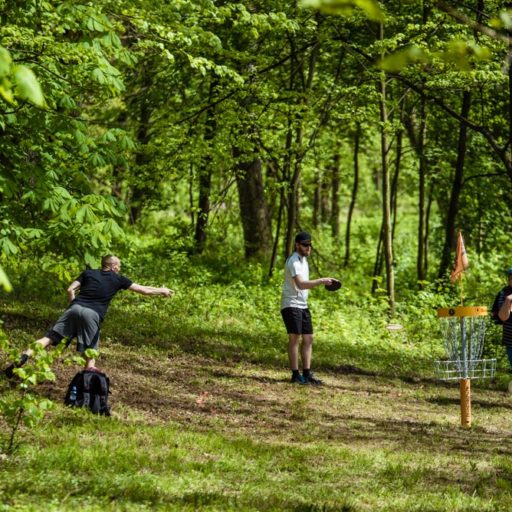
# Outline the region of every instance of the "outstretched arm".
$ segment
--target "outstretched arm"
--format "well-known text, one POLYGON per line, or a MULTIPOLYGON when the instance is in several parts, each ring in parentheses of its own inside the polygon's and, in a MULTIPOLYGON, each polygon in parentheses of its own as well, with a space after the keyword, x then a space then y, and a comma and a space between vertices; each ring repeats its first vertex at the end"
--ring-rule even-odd
POLYGON ((323 285, 328 285, 332 284, 332 278, 321 278, 313 280, 304 280, 301 275, 297 275, 293 278, 297 287, 302 290, 305 289, 311 289, 318 286, 323 285))
POLYGON ((169 289, 165 287, 158 287, 146 286, 133 283, 128 289, 131 291, 144 295, 148 295, 157 296, 159 295, 167 297, 171 297, 174 293, 174 291, 169 289))
POLYGON ((76 291, 78 291, 81 285, 79 281, 73 281, 69 286, 67 290, 67 295, 70 302, 74 300, 76 291))

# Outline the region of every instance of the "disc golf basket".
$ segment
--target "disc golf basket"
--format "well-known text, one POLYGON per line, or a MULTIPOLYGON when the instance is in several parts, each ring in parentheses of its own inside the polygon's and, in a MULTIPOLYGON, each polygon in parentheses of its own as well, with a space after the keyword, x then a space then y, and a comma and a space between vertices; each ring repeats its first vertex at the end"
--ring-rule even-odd
POLYGON ((460 306, 451 308, 442 308, 438 310, 438 316, 441 320, 441 327, 447 358, 446 360, 439 360, 435 362, 436 375, 439 379, 447 381, 459 380, 460 386, 461 420, 461 425, 465 427, 471 426, 471 406, 470 379, 482 379, 494 377, 496 369, 496 359, 482 359, 484 343, 487 312, 487 308, 478 306, 460 306))

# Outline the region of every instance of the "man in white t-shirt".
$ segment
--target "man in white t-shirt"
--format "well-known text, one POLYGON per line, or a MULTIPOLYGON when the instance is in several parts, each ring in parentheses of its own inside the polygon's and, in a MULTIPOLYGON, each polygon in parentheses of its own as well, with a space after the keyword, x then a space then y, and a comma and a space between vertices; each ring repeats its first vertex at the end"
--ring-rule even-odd
POLYGON ((311 370, 312 347, 313 341, 313 329, 311 316, 307 303, 309 290, 320 285, 328 285, 332 284, 332 278, 321 278, 314 280, 309 280, 309 268, 307 258, 311 253, 312 248, 311 235, 306 232, 299 232, 295 238, 295 250, 285 263, 285 278, 282 291, 281 312, 288 334, 288 354, 290 366, 292 372, 291 383, 321 385, 322 381, 316 378, 311 370), (301 349, 301 355, 303 370, 303 375, 299 371, 299 346, 301 349), (300 340, 302 336, 302 346, 300 347, 300 340))

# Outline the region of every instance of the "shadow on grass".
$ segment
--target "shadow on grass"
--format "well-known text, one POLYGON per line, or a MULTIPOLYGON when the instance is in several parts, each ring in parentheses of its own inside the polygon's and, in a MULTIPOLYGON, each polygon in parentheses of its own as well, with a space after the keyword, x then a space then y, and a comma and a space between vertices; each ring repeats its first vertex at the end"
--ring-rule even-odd
POLYGON ((29 331, 33 333, 39 333, 39 337, 43 335, 52 325, 52 321, 47 319, 45 314, 41 312, 37 312, 32 315, 24 313, 0 311, 0 317, 3 322, 3 328, 8 334, 10 330, 17 329, 21 329, 29 331))
MULTIPOLYGON (((485 401, 473 398, 471 400, 471 405, 486 409, 504 408, 507 409, 512 410, 512 404, 508 403, 493 401, 485 401)), ((438 396, 425 399, 430 403, 443 406, 450 405, 460 405, 460 398, 438 396)))
MULTIPOLYGON (((239 362, 245 361, 277 368, 287 367, 287 334, 280 330, 270 329, 258 332, 234 327, 217 327, 206 324, 198 325, 185 324, 174 318, 166 319, 165 329, 157 324, 163 320, 148 321, 142 320, 138 317, 120 319, 114 317, 110 318, 108 326, 115 340, 129 346, 149 345, 173 354, 185 353, 210 357, 220 361, 239 362)), ((401 378, 409 382, 414 382, 417 374, 430 365, 430 361, 420 360, 416 354, 405 355, 396 351, 391 347, 385 352, 379 352, 377 356, 370 350, 338 343, 333 351, 332 343, 323 347, 321 341, 317 341, 314 346, 313 364, 315 369, 342 374, 353 374, 370 376, 381 375, 401 378)))

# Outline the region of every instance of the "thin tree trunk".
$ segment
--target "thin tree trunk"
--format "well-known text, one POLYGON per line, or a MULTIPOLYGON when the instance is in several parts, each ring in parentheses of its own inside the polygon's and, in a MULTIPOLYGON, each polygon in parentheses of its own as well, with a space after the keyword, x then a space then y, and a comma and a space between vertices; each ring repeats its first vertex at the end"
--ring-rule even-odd
POLYGON ((314 228, 318 228, 322 214, 321 210, 322 206, 322 197, 321 199, 322 191, 322 178, 320 170, 317 165, 317 167, 315 170, 315 183, 313 203, 313 220, 312 220, 314 228))
MULTIPOLYGON (((290 182, 288 193, 288 216, 286 237, 285 250, 287 256, 291 253, 293 246, 293 235, 295 230, 299 224, 299 214, 300 182, 302 166, 302 155, 303 122, 302 115, 298 114, 296 122, 295 134, 294 169, 290 182)), ((311 88, 316 67, 320 47, 317 41, 312 48, 309 60, 307 79, 304 84, 302 98, 301 102, 306 102, 307 94, 311 88)), ((299 71, 303 71, 303 64, 300 62, 299 71)))
POLYGON ((417 239, 418 243, 417 254, 417 278, 422 289, 422 283, 426 278, 425 246, 424 246, 427 235, 426 226, 426 211, 425 207, 426 181, 426 158, 424 152, 426 126, 425 109, 425 99, 421 97, 420 116, 420 123, 418 137, 417 151, 419 159, 419 183, 418 206, 418 214, 419 218, 417 239))
MULTIPOLYGON (((210 199, 212 175, 211 163, 212 159, 209 154, 204 157, 202 166, 198 169, 199 179, 199 188, 198 209, 196 221, 195 240, 195 249, 197 254, 203 254, 207 236, 206 231, 210 210, 210 199)), ((208 147, 210 147, 215 135, 216 129, 216 122, 214 108, 212 107, 206 111, 206 117, 204 137, 208 147)), ((213 79, 210 85, 209 102, 212 102, 215 85, 213 79)))
POLYGON ((189 170, 189 184, 188 188, 189 208, 189 212, 191 223, 191 228, 195 225, 194 202, 194 166, 191 162, 189 170))
POLYGON ((424 251, 423 259, 424 263, 425 275, 427 275, 428 269, 428 249, 429 245, 428 242, 428 238, 430 219, 431 207, 433 202, 434 194, 434 184, 435 183, 431 182, 430 187, 425 218, 425 231, 424 235, 425 237, 423 245, 424 251))
POLYGON ((354 139, 354 144, 353 167, 354 172, 352 192, 348 211, 345 238, 345 246, 344 267, 348 267, 350 262, 350 246, 351 232, 353 213, 355 209, 359 183, 359 153, 361 130, 360 124, 358 122, 354 139))
MULTIPOLYGON (((389 171, 388 164, 389 143, 386 130, 388 121, 387 103, 386 74, 382 71, 379 83, 379 87, 380 97, 379 101, 381 128, 381 154, 382 176, 382 199, 383 203, 382 207, 383 221, 383 240, 384 258, 386 270, 386 282, 389 305, 389 315, 392 319, 395 314, 394 264, 393 257, 393 251, 391 217, 391 192, 389 171)), ((382 23, 380 26, 380 39, 384 40, 384 31, 382 23)))
POLYGON ((381 222, 381 228, 379 233, 379 237, 377 247, 374 267, 373 274, 371 292, 373 294, 375 293, 379 285, 378 280, 382 272, 383 257, 382 255, 383 233, 383 226, 381 222))
POLYGON ((322 224, 329 223, 331 219, 330 200, 329 193, 331 189, 330 184, 326 180, 326 176, 322 174, 322 178, 320 192, 320 220, 322 224))
MULTIPOLYGON (((146 64, 142 67, 143 81, 142 87, 144 93, 140 95, 139 120, 137 134, 138 149, 135 158, 135 164, 140 170, 139 175, 144 176, 147 165, 148 166, 150 159, 147 152, 147 148, 150 138, 150 122, 152 111, 152 107, 146 93, 152 84, 152 78, 146 64)), ((139 219, 142 209, 144 199, 148 194, 148 189, 144 179, 140 179, 132 185, 129 212, 130 210, 130 220, 133 225, 139 219)))
MULTIPOLYGON (((391 202, 393 215, 392 222, 392 240, 394 240, 395 228, 396 228, 397 214, 398 181, 399 177, 402 151, 402 132, 398 131, 397 135, 396 152, 397 156, 395 166, 395 171, 392 182, 391 189, 391 202)), ((372 284, 372 294, 375 293, 378 286, 378 282, 376 278, 382 274, 382 269, 384 261, 382 247, 383 247, 384 231, 384 224, 382 221, 380 229, 375 261, 372 284)))
POLYGON ((339 196, 340 180, 340 169, 341 157, 338 151, 335 153, 333 164, 331 182, 331 207, 330 218, 331 232, 334 239, 338 241, 340 234, 340 207, 339 202, 340 200, 339 196))
POLYGON ((281 228, 285 204, 285 196, 283 187, 281 187, 279 205, 276 225, 276 229, 269 268, 269 277, 273 277, 273 269, 275 268, 275 264, 276 260, 281 228))
POLYGON ((398 183, 400 174, 401 166, 401 162, 403 146, 403 132, 400 128, 396 135, 396 151, 395 170, 392 181, 391 188, 391 199, 392 221, 392 240, 394 241, 395 236, 395 232, 397 221, 398 190, 398 183))
MULTIPOLYGON (((452 252, 455 240, 456 221, 459 205, 459 200, 462 189, 464 165, 467 143, 467 125, 464 123, 460 123, 459 130, 459 136, 457 150, 457 158, 448 211, 446 222, 445 237, 441 262, 439 269, 438 275, 441 279, 449 267, 452 259, 452 252)), ((463 95, 461 114, 465 119, 469 114, 471 103, 471 92, 465 91, 463 95)))

